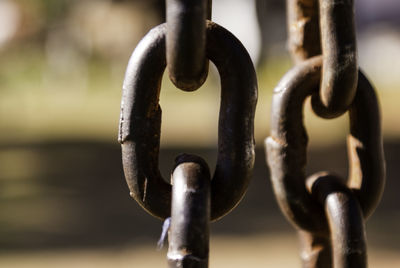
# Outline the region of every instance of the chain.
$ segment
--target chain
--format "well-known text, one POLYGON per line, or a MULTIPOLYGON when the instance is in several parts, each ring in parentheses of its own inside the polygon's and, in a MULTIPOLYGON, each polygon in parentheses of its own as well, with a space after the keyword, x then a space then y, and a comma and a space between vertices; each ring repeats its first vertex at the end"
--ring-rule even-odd
POLYGON ((220 26, 205 19, 211 17, 211 0, 188 1, 184 0, 167 0, 167 22, 152 29, 141 41, 132 54, 126 72, 123 87, 119 133, 125 177, 130 190, 130 194, 149 214, 161 219, 171 218, 168 259, 170 267, 208 267, 208 223, 217 220, 233 210, 244 196, 251 177, 254 164, 254 117, 257 98, 257 82, 254 68, 246 49, 232 34, 220 26), (160 144, 161 110, 159 103, 162 76, 167 65, 172 82, 179 88, 186 91, 193 91, 202 85, 207 76, 209 58, 216 66, 220 75, 221 85, 221 98, 218 133, 218 161, 211 181, 207 163, 198 156, 182 155, 176 159, 176 165, 172 178, 172 185, 162 178, 158 165, 158 157, 160 144))
POLYGON ((322 75, 319 94, 315 94, 312 99, 313 109, 320 116, 327 118, 335 118, 347 111, 354 98, 357 84, 358 73, 356 49, 355 33, 353 0, 287 0, 289 33, 289 46, 292 56, 296 62, 300 62, 313 56, 323 54, 323 64, 322 75))
POLYGON ((204 160, 196 156, 183 155, 177 158, 177 166, 174 171, 172 177, 173 190, 172 197, 171 226, 168 255, 168 260, 171 267, 208 267, 209 239, 210 203, 210 172, 207 165, 204 160))
POLYGON ((211 20, 211 0, 198 0, 194 1, 176 0, 166 0, 166 17, 167 21, 166 44, 166 48, 168 67, 170 80, 179 88, 186 91, 192 91, 198 89, 206 80, 208 72, 208 60, 206 60, 206 19, 211 20))
POLYGON ((275 194, 281 209, 286 217, 298 230, 301 241, 303 267, 367 267, 364 221, 373 213, 381 197, 384 185, 385 171, 382 142, 379 106, 373 87, 357 66, 353 8, 353 0, 288 0, 289 47, 293 58, 297 64, 283 77, 275 89, 272 104, 271 134, 266 140, 267 161, 271 172, 271 178, 275 194), (335 174, 328 172, 320 172, 306 178, 305 173, 307 144, 308 140, 302 113, 304 101, 309 95, 312 99, 312 106, 315 113, 323 118, 334 118, 348 111, 350 120, 350 132, 348 143, 350 174, 346 184, 335 174))
MULTIPOLYGON (((209 224, 230 212, 243 198, 251 177, 254 164, 254 116, 257 97, 257 82, 254 68, 246 49, 231 33, 211 21, 211 0, 166 0, 167 22, 154 28, 142 39, 131 56, 124 79, 119 133, 125 177, 132 197, 150 214, 161 219, 170 219, 168 262, 170 267, 208 267, 209 243, 209 224), (208 164, 198 156, 183 154, 177 157, 170 184, 162 177, 158 167, 158 158, 160 146, 161 112, 159 97, 164 69, 168 69, 171 81, 181 90, 194 91, 204 83, 208 74, 209 59, 216 65, 221 79, 221 99, 218 132, 218 158, 214 174, 211 179, 208 164)), ((304 267, 367 267, 365 222, 375 209, 382 195, 385 177, 379 105, 373 87, 357 65, 353 0, 287 0, 289 33, 289 49, 296 64, 281 80, 275 89, 272 104, 271 132, 265 143, 268 163, 275 195, 283 213, 298 231, 302 247, 301 254, 304 267), (305 177, 308 138, 303 119, 303 106, 307 97, 311 97, 313 111, 322 118, 335 118, 347 112, 349 116, 350 132, 347 145, 350 170, 347 182, 333 173, 324 171, 305 177)))

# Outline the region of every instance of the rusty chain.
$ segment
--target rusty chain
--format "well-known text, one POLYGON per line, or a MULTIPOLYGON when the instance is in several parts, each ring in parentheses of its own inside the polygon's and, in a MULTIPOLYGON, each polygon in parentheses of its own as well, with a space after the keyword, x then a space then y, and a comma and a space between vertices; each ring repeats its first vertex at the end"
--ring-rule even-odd
POLYGON ((125 177, 130 190, 130 194, 149 214, 162 219, 171 218, 168 259, 170 267, 208 267, 208 223, 219 219, 231 211, 239 203, 246 191, 251 177, 254 164, 254 117, 257 98, 257 82, 254 68, 249 55, 239 40, 224 28, 206 19, 211 17, 211 0, 188 1, 182 0, 167 0, 167 23, 155 27, 143 38, 134 51, 130 59, 125 76, 121 106, 119 138, 122 148, 122 154, 125 177), (208 74, 208 58, 217 66, 221 82, 221 97, 218 138, 218 157, 214 175, 211 180, 206 162, 198 156, 186 155, 179 156, 176 160, 177 164, 170 183, 162 178, 158 166, 158 157, 160 144, 161 110, 159 103, 162 76, 167 65, 171 80, 179 88, 186 91, 193 91, 202 85, 208 74))
POLYGON ((171 81, 179 88, 186 91, 192 91, 198 89, 206 80, 208 72, 208 61, 206 58, 206 19, 211 20, 211 0, 198 0, 194 1, 176 0, 166 0, 166 18, 167 22, 166 41, 166 47, 169 76, 171 81))
POLYGON ((384 185, 385 171, 382 142, 379 105, 373 87, 357 66, 354 21, 353 0, 287 0, 289 36, 289 48, 296 65, 283 77, 274 91, 271 116, 271 134, 266 140, 267 161, 271 172, 271 178, 275 194, 281 209, 290 222, 297 228, 302 244, 301 255, 304 267, 314 268, 321 267, 367 267, 367 260, 364 222, 373 212, 381 197, 384 185), (311 97, 313 110, 319 116, 326 118, 335 118, 348 111, 350 119, 350 134, 348 138, 348 148, 350 172, 347 183, 331 172, 319 172, 307 178, 305 174, 307 144, 308 140, 302 113, 304 101, 307 97, 311 97))
POLYGON ((172 199, 171 222, 169 238, 168 260, 170 267, 208 267, 209 240, 210 202, 211 187, 210 172, 206 163, 201 158, 196 156, 183 155, 177 158, 177 166, 174 170, 172 177, 173 190, 172 195, 172 199))
MULTIPOLYGON (((209 223, 219 219, 231 211, 242 199, 250 180, 254 163, 254 116, 257 97, 257 82, 254 68, 246 49, 231 33, 211 21, 211 0, 166 0, 167 22, 152 29, 137 46, 130 59, 124 80, 119 133, 125 177, 132 197, 150 214, 161 219, 171 218, 168 257, 169 267, 208 267, 209 235, 209 223), (168 68, 170 80, 182 91, 195 91, 204 83, 208 74, 208 59, 216 65, 221 79, 221 99, 218 136, 218 158, 215 172, 212 178, 207 163, 198 156, 183 154, 177 157, 170 183, 162 177, 158 167, 158 157, 160 146, 161 112, 159 97, 164 69, 168 68)), ((276 198, 284 214, 298 231, 302 246, 301 255, 304 267, 367 267, 365 221, 373 212, 380 200, 384 186, 385 170, 382 143, 379 106, 373 87, 358 67, 355 36, 353 0, 287 0, 289 41, 289 48, 296 65, 283 77, 274 91, 272 103, 271 134, 266 140, 267 161, 276 198), (347 145, 350 170, 347 182, 332 172, 319 172, 308 177, 305 175, 307 143, 307 133, 303 121, 303 105, 310 96, 314 113, 323 118, 335 118, 347 112, 350 119, 350 132, 347 145)))
POLYGON ((357 62, 355 33, 353 0, 287 0, 289 35, 289 46, 292 56, 296 62, 300 62, 308 58, 322 54, 323 56, 323 64, 322 75, 320 86, 319 97, 316 95, 312 98, 314 111, 320 116, 327 118, 333 118, 339 116, 347 111, 354 98, 357 84, 357 75, 358 71, 357 62))

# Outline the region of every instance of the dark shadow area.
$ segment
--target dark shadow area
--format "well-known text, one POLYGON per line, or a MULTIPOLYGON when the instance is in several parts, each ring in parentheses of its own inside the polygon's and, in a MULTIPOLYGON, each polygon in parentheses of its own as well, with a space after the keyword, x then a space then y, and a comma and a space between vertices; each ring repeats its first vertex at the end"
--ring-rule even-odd
MULTIPOLYGON (((145 243, 156 243, 161 230, 162 222, 145 213, 130 196, 123 177, 119 145, 98 142, 76 141, 66 142, 48 142, 33 144, 12 144, 0 146, 0 249, 4 251, 80 248, 91 247, 115 247, 145 243)), ((246 196, 235 210, 218 222, 212 224, 212 234, 246 235, 264 232, 295 232, 281 214, 273 196, 263 149, 258 147, 254 176, 246 196)), ((400 221, 400 209, 398 193, 400 182, 396 177, 399 173, 400 151, 400 141, 393 141, 385 143, 385 149, 387 164, 387 180, 386 189, 381 204, 368 223, 368 236, 371 242, 381 247, 400 248, 400 236, 397 231, 400 221)), ((310 150, 308 173, 325 169, 334 171, 341 175, 347 174, 346 145, 342 145, 310 150)), ((162 149, 160 156, 160 167, 166 177, 171 170, 175 156, 182 152, 195 153, 207 159, 212 170, 214 169, 216 154, 215 149, 180 149, 162 149)))

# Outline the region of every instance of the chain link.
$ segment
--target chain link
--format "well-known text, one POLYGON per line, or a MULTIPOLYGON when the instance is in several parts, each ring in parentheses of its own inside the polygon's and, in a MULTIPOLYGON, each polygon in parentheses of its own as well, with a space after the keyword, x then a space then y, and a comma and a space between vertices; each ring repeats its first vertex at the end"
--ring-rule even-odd
POLYGON ((207 77, 208 71, 208 60, 206 60, 206 19, 211 19, 211 0, 197 0, 193 1, 183 0, 166 0, 166 6, 167 10, 166 15, 167 22, 166 43, 167 62, 169 72, 169 76, 172 82, 179 88, 186 91, 193 91, 197 89, 203 84, 207 77))
POLYGON ((151 30, 137 46, 130 59, 125 76, 121 106, 119 138, 122 148, 122 154, 125 177, 132 197, 150 214, 161 219, 171 218, 168 259, 170 267, 208 267, 209 222, 219 219, 231 211, 242 199, 247 189, 251 177, 254 164, 254 118, 257 99, 257 81, 255 71, 249 55, 241 43, 227 30, 205 18, 211 16, 211 1, 187 1, 167 0, 167 24, 160 25, 151 30), (210 182, 209 168, 204 160, 196 156, 185 155, 177 158, 177 165, 172 177, 173 186, 162 178, 158 165, 158 157, 160 144, 161 112, 159 97, 164 69, 168 66, 171 80, 182 90, 193 91, 202 85, 207 76, 208 58, 214 63, 220 75, 221 85, 221 101, 219 119, 218 144, 218 157, 214 175, 210 182))
POLYGON ((287 0, 288 18, 289 48, 294 61, 298 63, 311 57, 323 54, 323 63, 322 76, 319 94, 315 94, 312 99, 313 109, 319 116, 326 118, 335 118, 346 112, 354 99, 358 76, 354 15, 354 5, 353 0, 345 0, 341 1, 333 0, 287 0))
POLYGON ((356 46, 353 0, 319 0, 320 27, 321 35, 321 41, 323 60, 322 76, 319 94, 319 98, 314 97, 313 106, 316 113, 320 116, 327 118, 334 118, 346 112, 353 101, 354 97, 356 93, 358 68, 356 46))
MULTIPOLYGON (((162 75, 166 65, 165 58, 165 38, 166 26, 164 24, 155 28, 142 40, 133 53, 127 68, 123 89, 121 109, 119 141, 122 145, 123 164, 126 179, 133 198, 145 209, 154 216, 164 219, 170 216, 171 185, 162 178, 158 168, 158 157, 160 137, 161 115, 161 109, 158 104, 162 75)), ((257 82, 254 68, 250 58, 242 44, 228 31, 214 23, 207 22, 207 55, 215 64, 220 74, 221 82, 221 102, 219 120, 218 145, 218 158, 215 172, 212 181, 212 206, 211 219, 215 220, 222 217, 234 208, 242 198, 246 190, 251 177, 254 163, 254 116, 257 97, 257 82)))
POLYGON ((172 196, 171 224, 169 236, 169 240, 168 261, 171 267, 191 267, 204 268, 208 267, 209 243, 210 200, 211 191, 210 172, 206 163, 200 157, 189 155, 182 155, 177 158, 177 166, 174 170, 172 177, 172 183, 173 187, 172 196))
POLYGON ((366 251, 366 241, 363 214, 359 203, 352 191, 345 185, 341 182, 341 178, 326 172, 319 172, 308 178, 306 184, 308 192, 317 200, 324 209, 330 232, 330 236, 324 240, 323 246, 328 247, 332 252, 333 260, 330 260, 330 253, 314 259, 321 258, 319 267, 328 267, 322 262, 333 263, 333 267, 366 267, 367 260, 366 251), (332 246, 329 242, 330 239, 332 246))
POLYGON ((298 229, 302 243, 302 258, 304 267, 366 267, 366 246, 364 232, 364 220, 372 214, 378 203, 383 192, 385 173, 381 132, 379 105, 373 88, 366 77, 357 69, 353 8, 353 1, 318 0, 288 0, 289 49, 297 65, 286 74, 275 89, 272 104, 271 135, 266 140, 267 161, 271 172, 271 178, 275 194, 281 209, 290 222, 298 229), (312 106, 315 113, 323 118, 334 118, 348 111, 350 119, 350 134, 348 140, 348 147, 350 172, 346 185, 341 184, 342 180, 332 173, 318 173, 306 179, 305 172, 308 137, 303 122, 303 103, 307 97, 312 97, 312 106), (316 42, 317 37, 321 39, 316 42))
MULTIPOLYGON (((209 241, 209 223, 229 213, 243 198, 251 177, 254 163, 254 116, 257 99, 257 82, 254 68, 246 49, 231 33, 211 21, 211 0, 166 0, 167 22, 152 29, 141 41, 131 56, 124 80, 119 133, 125 177, 132 197, 151 215, 163 219, 170 218, 168 261, 170 267, 208 267, 209 241), (183 91, 194 91, 204 83, 208 74, 208 59, 216 65, 221 79, 221 99, 218 135, 218 160, 212 180, 207 162, 197 156, 183 154, 177 158, 170 184, 162 177, 157 164, 160 145, 161 111, 159 97, 164 69, 168 68, 171 81, 183 91)), ((382 195, 385 177, 379 105, 373 87, 357 66, 353 0, 287 0, 289 33, 289 48, 296 65, 283 77, 274 91, 272 102, 271 134, 266 140, 266 152, 274 191, 282 212, 298 231, 302 246, 303 267, 367 267, 365 228, 365 220, 373 213, 382 195), (305 174, 308 137, 303 121, 303 106, 307 97, 311 97, 312 107, 317 115, 324 118, 335 118, 348 111, 350 124, 350 132, 347 145, 350 170, 347 183, 332 172, 319 172, 307 178, 305 174)))

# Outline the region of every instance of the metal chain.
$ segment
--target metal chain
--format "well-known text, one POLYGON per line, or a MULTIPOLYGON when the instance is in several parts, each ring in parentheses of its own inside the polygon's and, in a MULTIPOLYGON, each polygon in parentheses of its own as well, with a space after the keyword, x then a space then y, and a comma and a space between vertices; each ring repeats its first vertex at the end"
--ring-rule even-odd
MULTIPOLYGON (((154 216, 164 219, 170 216, 171 185, 162 178, 158 168, 158 157, 160 136, 161 114, 161 109, 158 103, 162 75, 166 64, 165 59, 165 36, 166 28, 164 24, 158 26, 149 32, 136 48, 129 62, 124 82, 121 109, 119 140, 122 145, 122 151, 125 176, 133 198, 145 209, 154 216)), ((207 55, 215 64, 220 74, 221 82, 221 102, 219 120, 218 145, 218 159, 215 173, 212 180, 212 201, 213 205, 211 217, 214 220, 220 218, 233 209, 242 198, 251 177, 254 163, 254 140, 253 129, 255 106, 257 98, 257 85, 254 67, 248 54, 240 42, 225 29, 212 22, 207 22, 207 55)))
POLYGON ((180 155, 177 160, 177 166, 174 171, 172 177, 173 190, 172 195, 171 222, 169 238, 168 260, 170 267, 196 267, 201 268, 208 267, 209 245, 210 200, 211 189, 210 172, 206 163, 200 157, 188 155, 180 155))
POLYGON ((166 43, 166 48, 169 76, 172 82, 179 88, 185 91, 193 91, 199 88, 206 80, 208 72, 208 61, 206 58, 206 19, 211 20, 211 0, 197 0, 193 1, 183 0, 166 0, 166 18, 167 22, 166 43))
POLYGON ((382 142, 379 106, 373 87, 357 66, 353 10, 353 1, 319 0, 287 0, 289 33, 289 46, 292 56, 297 64, 281 80, 275 89, 272 104, 271 134, 266 140, 267 161, 271 172, 271 178, 276 197, 283 213, 298 230, 301 241, 303 267, 366 267, 367 263, 364 222, 373 212, 381 197, 384 185, 385 171, 382 142), (348 140, 350 174, 345 186, 339 177, 329 172, 321 172, 313 175, 307 179, 305 173, 307 144, 308 140, 302 113, 304 100, 312 96, 312 106, 315 113, 323 118, 335 118, 348 110, 350 119, 350 134, 348 140))
MULTIPOLYGON (((144 37, 131 56, 124 80, 119 133, 119 140, 122 146, 124 172, 131 196, 150 214, 161 219, 171 218, 169 241, 168 262, 170 267, 208 267, 209 223, 229 213, 242 199, 250 180, 254 163, 254 115, 257 98, 257 82, 254 67, 246 50, 234 36, 222 27, 206 19, 211 19, 211 0, 167 0, 167 23, 157 26, 144 37), (162 178, 158 167, 161 121, 161 110, 159 103, 162 76, 167 66, 172 83, 182 90, 191 91, 198 89, 204 82, 208 73, 208 58, 215 63, 221 78, 221 100, 218 137, 218 158, 215 172, 211 180, 207 163, 199 156, 183 155, 177 158, 171 184, 162 178)), ((289 48, 296 64, 282 79, 275 89, 272 104, 271 135, 266 140, 267 160, 276 197, 284 214, 298 230, 302 245, 303 267, 367 267, 365 232, 365 221, 373 212, 380 200, 384 185, 385 171, 382 143, 379 105, 373 87, 357 66, 353 0, 288 0, 289 48), (304 101, 309 96, 312 100, 312 108, 317 115, 326 118, 334 118, 348 112, 350 120, 350 132, 348 143, 350 173, 347 183, 331 172, 319 172, 307 178, 305 174, 307 144, 308 140, 302 113, 304 101)))
POLYGON ((140 42, 131 56, 126 72, 123 87, 119 134, 119 141, 122 147, 122 154, 125 177, 130 190, 130 195, 149 213, 158 218, 165 219, 171 216, 168 259, 170 267, 208 267, 208 225, 210 221, 218 220, 235 208, 245 194, 251 177, 254 164, 254 118, 257 99, 257 81, 255 71, 249 55, 239 40, 222 27, 204 18, 211 16, 211 0, 190 1, 180 0, 167 0, 167 22, 152 29, 140 42), (207 76, 208 58, 215 64, 220 75, 221 85, 221 101, 219 119, 218 144, 218 158, 214 175, 211 180, 206 162, 201 157, 186 155, 177 158, 177 164, 172 177, 172 185, 162 178, 158 167, 161 121, 161 109, 159 105, 159 97, 164 69, 168 66, 170 77, 176 86, 185 91, 193 91, 202 85, 207 76))
POLYGON ((313 108, 318 115, 325 118, 335 118, 346 112, 354 99, 358 76, 357 55, 356 48, 353 0, 287 0, 289 35, 289 46, 292 56, 297 63, 317 55, 323 54, 323 65, 319 96, 317 94, 312 98, 313 108))

